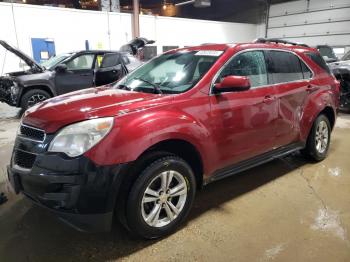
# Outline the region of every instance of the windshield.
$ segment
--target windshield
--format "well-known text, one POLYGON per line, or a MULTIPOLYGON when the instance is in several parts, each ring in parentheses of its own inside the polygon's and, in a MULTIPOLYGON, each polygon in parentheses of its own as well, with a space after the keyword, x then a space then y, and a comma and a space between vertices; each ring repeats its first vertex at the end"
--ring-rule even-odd
POLYGON ((62 54, 55 56, 50 58, 50 59, 47 60, 42 62, 41 65, 48 69, 50 69, 60 63, 67 58, 71 56, 71 54, 62 54))
POLYGON ((177 94, 182 93, 192 88, 209 70, 223 52, 221 51, 192 51, 188 52, 181 51, 177 52, 164 54, 151 60, 128 75, 120 81, 113 87, 135 91, 151 93, 177 94))

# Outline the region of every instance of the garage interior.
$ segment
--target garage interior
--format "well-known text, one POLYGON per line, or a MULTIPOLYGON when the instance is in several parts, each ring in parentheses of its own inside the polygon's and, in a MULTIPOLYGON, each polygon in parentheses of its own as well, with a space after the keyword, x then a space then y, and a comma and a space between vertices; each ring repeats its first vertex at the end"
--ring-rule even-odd
MULTIPOLYGON (((35 205, 22 195, 15 195, 8 179, 7 171, 23 111, 19 108, 0 102, 0 194, 0 248, 0 261, 190 261, 350 261, 350 166, 348 158, 350 143, 350 115, 348 110, 340 110, 333 132, 328 157, 319 163, 311 163, 297 152, 208 185, 197 193, 188 219, 176 232, 167 237, 155 240, 142 240, 131 235, 117 222, 109 233, 90 233, 80 232, 59 221, 50 212, 35 205)), ((143 49, 141 59, 145 62, 168 50, 211 43, 249 43, 259 38, 275 38, 306 44, 312 47, 330 46, 338 60, 350 51, 350 4, 348 0, 248 0, 243 2, 236 0, 198 1, 162 0, 94 0, 88 1, 25 0, 20 1, 0 1, 0 26, 0 38, 27 54, 39 63, 53 56, 73 51, 86 50, 117 50, 135 37, 143 37, 155 41, 143 49), (35 40, 51 44, 41 50, 35 40)), ((0 53, 1 75, 23 69, 24 64, 1 48, 0 53)))

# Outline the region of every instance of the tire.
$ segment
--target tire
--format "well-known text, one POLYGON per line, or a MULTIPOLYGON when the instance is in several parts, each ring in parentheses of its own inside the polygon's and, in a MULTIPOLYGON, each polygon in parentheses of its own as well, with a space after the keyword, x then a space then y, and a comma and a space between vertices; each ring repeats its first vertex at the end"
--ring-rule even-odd
POLYGON ((326 158, 329 148, 331 136, 331 128, 329 120, 325 115, 321 114, 316 119, 313 124, 313 126, 308 137, 305 149, 302 150, 302 154, 307 157, 317 162, 324 160, 326 158))
POLYGON ((196 184, 194 175, 189 165, 182 159, 176 156, 170 155, 159 159, 150 164, 140 175, 135 182, 132 187, 127 200, 126 211, 126 220, 130 231, 140 237, 148 239, 158 238, 169 234, 176 230, 187 217, 192 206, 196 190, 196 184), (172 208, 175 207, 178 213, 172 208))
POLYGON ((43 90, 39 89, 32 89, 34 90, 30 90, 23 95, 21 99, 21 108, 24 110, 28 109, 29 107, 33 106, 38 103, 48 99, 52 96, 47 92, 43 90))

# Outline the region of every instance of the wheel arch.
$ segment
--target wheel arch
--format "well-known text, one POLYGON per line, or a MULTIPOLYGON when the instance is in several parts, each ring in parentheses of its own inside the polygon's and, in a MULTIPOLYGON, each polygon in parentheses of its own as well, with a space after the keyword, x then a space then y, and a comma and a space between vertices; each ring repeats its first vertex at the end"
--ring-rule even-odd
POLYGON ((133 162, 128 165, 127 175, 125 175, 120 187, 121 189, 115 199, 115 207, 116 215, 126 228, 127 224, 125 216, 127 199, 131 189, 136 180, 142 171, 144 169, 150 164, 160 158, 170 154, 175 155, 185 160, 190 166, 194 172, 196 183, 196 187, 200 189, 203 185, 203 161, 200 153, 196 147, 191 143, 182 139, 167 139, 158 142, 149 147, 133 162))
POLYGON ((27 86, 24 88, 23 89, 17 102, 17 106, 19 106, 21 104, 22 98, 26 93, 32 90, 38 89, 44 91, 48 92, 52 98, 54 96, 56 95, 54 93, 49 86, 45 85, 30 85, 32 86, 27 86))

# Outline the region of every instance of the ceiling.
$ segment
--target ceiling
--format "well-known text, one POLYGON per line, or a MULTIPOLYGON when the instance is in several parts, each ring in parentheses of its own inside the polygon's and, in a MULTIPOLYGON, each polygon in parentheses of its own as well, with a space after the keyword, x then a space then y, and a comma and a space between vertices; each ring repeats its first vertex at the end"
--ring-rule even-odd
MULTIPOLYGON (((192 5, 194 4, 184 5, 176 8, 176 13, 172 12, 171 15, 172 16, 197 19, 201 19, 219 21, 239 22, 248 23, 259 23, 265 20, 266 4, 266 0, 211 0, 211 7, 205 8, 197 8, 192 5)), ((150 9, 155 14, 166 15, 162 9, 164 0, 140 0, 140 5, 142 9, 150 9)), ((130 9, 132 5, 132 0, 120 0, 120 4, 122 8, 128 6, 130 9)), ((184 2, 187 0, 166 0, 166 4, 174 4, 184 2)), ((271 3, 287 2, 292 0, 270 0, 271 3)))
MULTIPOLYGON (((197 19, 201 19, 219 21, 250 23, 259 23, 265 20, 266 4, 266 0, 211 0, 211 7, 205 8, 197 8, 193 6, 193 4, 184 5, 176 8, 176 13, 172 12, 171 16, 197 19)), ((165 0, 140 0, 140 5, 142 9, 149 9, 154 14, 166 15, 162 9, 165 0)), ((120 4, 122 8, 127 6, 132 10, 132 0, 120 0, 120 4)), ((187 0, 166 0, 166 4, 174 4, 184 2, 187 0)), ((292 0, 269 0, 272 4, 291 1, 292 0)))

